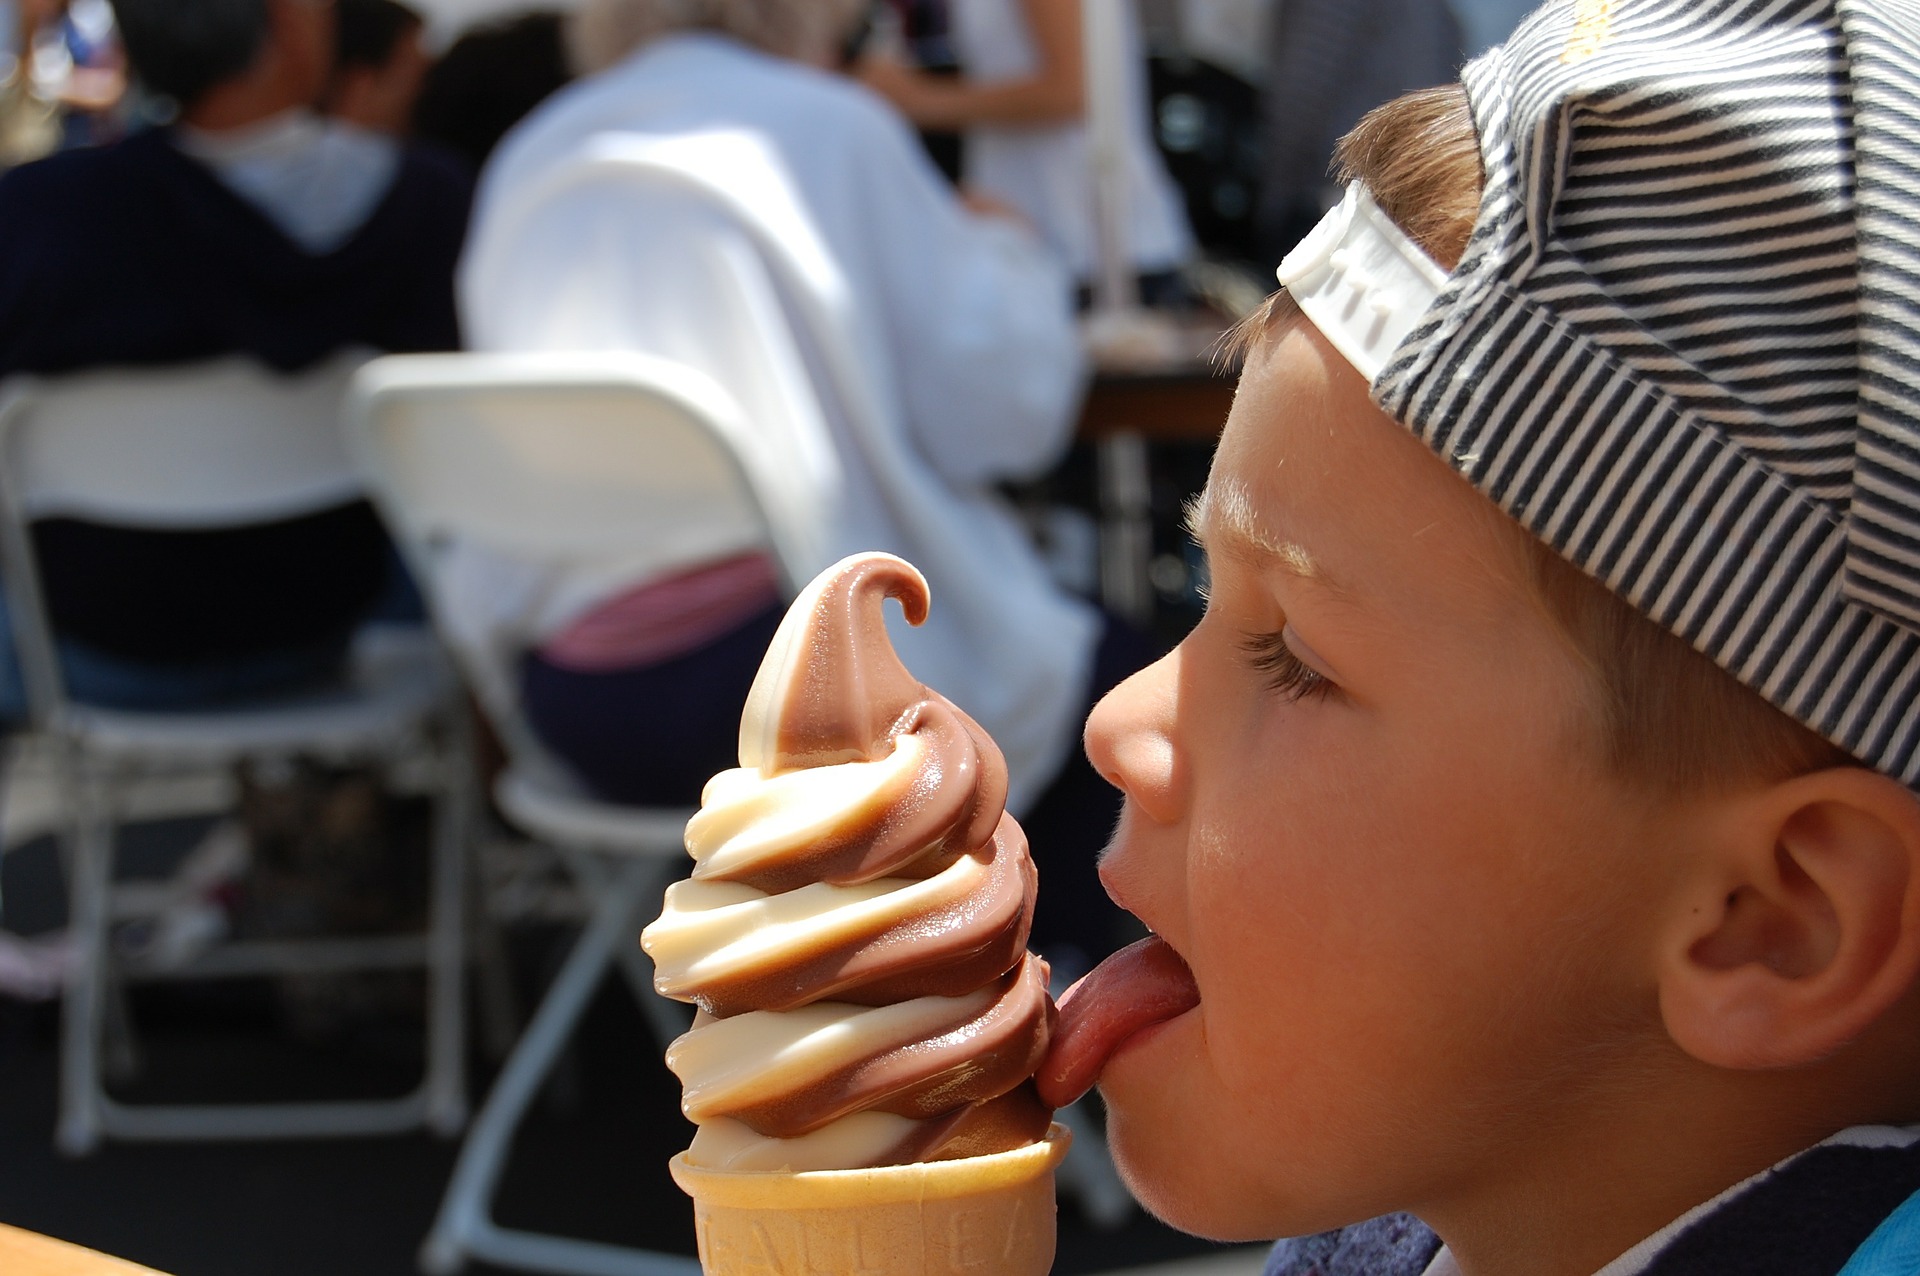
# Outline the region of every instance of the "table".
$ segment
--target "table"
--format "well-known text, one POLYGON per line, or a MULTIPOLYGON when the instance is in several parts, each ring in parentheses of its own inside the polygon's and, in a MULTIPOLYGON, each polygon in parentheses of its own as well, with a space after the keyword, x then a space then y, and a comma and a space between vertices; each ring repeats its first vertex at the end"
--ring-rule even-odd
POLYGON ((1113 612, 1144 625, 1153 618, 1154 592, 1149 575, 1152 547, 1150 443, 1216 441, 1230 409, 1238 378, 1238 368, 1220 367, 1210 355, 1221 330, 1217 324, 1188 322, 1167 337, 1160 352, 1147 356, 1102 348, 1093 332, 1086 335, 1095 372, 1080 413, 1076 435, 1094 446, 1097 466, 1101 601, 1113 612))
POLYGON ((1218 438, 1235 393, 1238 372, 1216 369, 1197 361, 1182 369, 1143 372, 1097 368, 1082 407, 1077 427, 1078 438, 1098 443, 1118 435, 1133 435, 1157 442, 1209 442, 1218 438))
POLYGON ((9 1276, 161 1276, 152 1269, 96 1253, 68 1243, 0 1224, 0 1271, 9 1276))

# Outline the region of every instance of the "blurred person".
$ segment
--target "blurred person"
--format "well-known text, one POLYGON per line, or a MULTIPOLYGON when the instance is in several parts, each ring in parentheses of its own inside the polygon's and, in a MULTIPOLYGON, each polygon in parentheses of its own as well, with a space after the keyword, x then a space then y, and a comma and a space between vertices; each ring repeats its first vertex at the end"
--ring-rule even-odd
MULTIPOLYGON (((879 0, 874 9, 868 31, 862 34, 868 37, 890 24, 897 30, 899 38, 909 52, 914 65, 921 68, 948 71, 958 69, 958 59, 951 42, 951 25, 948 0, 879 0)), ((858 56, 859 49, 850 50, 850 56, 858 56)))
POLYGON ((1271 0, 1175 0, 1173 18, 1179 50, 1185 55, 1206 61, 1253 85, 1264 80, 1268 48, 1267 31, 1272 15, 1271 0))
POLYGON ((101 144, 124 131, 121 109, 127 86, 123 58, 108 0, 21 0, 0 5, 0 168, 34 159, 66 147, 101 144))
MULTIPOLYGON (((969 212, 935 170, 904 119, 860 85, 831 72, 860 4, 847 0, 589 0, 571 37, 586 78, 554 96, 507 138, 484 174, 460 288, 464 321, 478 350, 642 350, 701 369, 734 394, 768 454, 791 458, 832 497, 824 516, 824 561, 864 548, 896 551, 926 572, 935 600, 927 625, 898 637, 904 659, 996 735, 1012 771, 1011 808, 1027 822, 1048 880, 1035 933, 1044 951, 1111 949, 1114 913, 1094 879, 1095 858, 1115 808, 1077 749, 1078 727, 1094 695, 1149 657, 1142 640, 1056 588, 994 484, 1047 470, 1069 443, 1083 377, 1066 274, 1020 222, 969 212), (662 239, 657 163, 726 200, 730 227, 662 239), (858 390, 816 345, 821 333, 790 316, 831 312, 857 366, 858 390), (778 295, 757 307, 714 285, 714 270, 766 280, 778 295), (840 396, 861 392, 874 410, 849 411, 840 396), (752 243, 753 265, 731 255, 739 242, 752 243)), ((735 765, 739 708, 783 608, 780 582, 759 528, 697 530, 704 548, 636 546, 654 557, 625 576, 521 573, 475 554, 441 600, 471 652, 508 668, 535 733, 605 800, 690 806, 710 773, 735 765), (506 645, 531 630, 532 652, 506 645)))
MULTIPOLYGON (((866 54, 885 47, 924 72, 944 76, 957 76, 961 68, 952 42, 947 0, 875 0, 867 22, 856 30, 845 51, 844 64, 850 68, 866 54)), ((954 129, 918 129, 922 143, 939 170, 953 185, 961 185, 963 175, 964 141, 962 134, 954 129)))
POLYGON ((50 0, 0 0, 0 170, 47 155, 57 149, 62 135, 58 105, 43 94, 33 74, 34 39, 45 13, 51 12, 50 0))
POLYGON ((109 0, 67 0, 56 19, 44 33, 44 58, 36 51, 36 63, 44 62, 51 91, 64 109, 62 146, 100 145, 117 137, 124 131, 120 110, 127 87, 125 60, 109 0))
POLYGON ((321 104, 327 115, 377 133, 404 135, 409 132, 414 108, 432 61, 424 46, 424 20, 418 12, 394 0, 335 0, 336 40, 332 75, 321 104))
MULTIPOLYGON (((333 15, 325 0, 116 0, 129 60, 146 88, 177 103, 179 122, 100 148, 69 151, 0 175, 0 375, 65 373, 117 365, 167 365, 238 354, 291 374, 350 347, 409 352, 458 346, 452 280, 472 191, 454 164, 311 112, 331 68, 333 15)), ((370 506, 360 500, 310 516, 233 530, 161 533, 60 518, 38 522, 34 534, 71 691, 79 699, 132 707, 172 707, 308 684, 337 670, 353 628, 390 578, 390 549, 370 506)), ((23 704, 9 628, 0 623, 0 721, 19 717, 23 704)))
MULTIPOLYGON (((861 61, 859 76, 923 129, 964 131, 963 187, 1006 202, 1032 222, 1083 285, 1098 273, 1094 175, 1088 127, 1081 0, 948 0, 950 32, 964 74, 957 78, 914 70, 880 49, 861 61)), ((1122 12, 1127 252, 1148 303, 1179 296, 1175 271, 1195 251, 1183 204, 1153 142, 1143 53, 1132 0, 1106 0, 1122 12)))
POLYGON ((1276 0, 1267 33, 1270 45, 1265 93, 1265 174, 1255 219, 1261 260, 1277 260, 1319 221, 1340 195, 1329 171, 1336 142, 1369 110, 1404 93, 1453 80, 1465 57, 1461 27, 1446 0, 1276 0))
POLYGON ((556 12, 536 12, 464 32, 429 69, 413 112, 413 135, 459 154, 477 173, 505 134, 544 100, 574 78, 564 47, 562 15, 556 12))

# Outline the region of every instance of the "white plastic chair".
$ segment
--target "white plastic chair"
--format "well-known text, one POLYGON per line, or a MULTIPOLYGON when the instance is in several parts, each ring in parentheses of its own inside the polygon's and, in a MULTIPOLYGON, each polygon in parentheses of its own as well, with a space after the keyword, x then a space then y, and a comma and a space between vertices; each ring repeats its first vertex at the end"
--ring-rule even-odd
POLYGON ((0 559, 33 731, 51 756, 62 803, 75 957, 64 996, 58 1146, 68 1154, 85 1154, 106 1137, 154 1140, 378 1135, 424 1125, 450 1136, 465 1124, 462 918, 471 789, 468 731, 458 690, 429 634, 361 645, 341 686, 307 695, 186 712, 126 711, 75 703, 66 692, 28 529, 33 520, 62 514, 127 527, 167 529, 232 527, 315 512, 358 496, 363 485, 341 439, 338 403, 361 356, 343 356, 298 377, 282 378, 240 359, 154 370, 110 370, 49 379, 15 379, 0 392, 0 559), (167 970, 143 970, 116 960, 111 943, 114 843, 126 791, 160 779, 298 757, 376 763, 434 800, 429 919, 424 934, 225 943, 167 970), (128 1105, 109 1098, 102 1085, 102 1045, 116 979, 209 978, 424 967, 428 982, 425 1074, 417 1090, 390 1100, 254 1104, 128 1105))
MULTIPOLYGON (((791 527, 806 503, 792 475, 779 473, 756 454, 746 423, 730 396, 708 377, 672 361, 633 353, 391 356, 362 368, 350 397, 351 436, 371 477, 375 495, 440 616, 448 602, 439 592, 455 544, 476 545, 519 562, 590 571, 597 564, 630 562, 637 547, 698 543, 710 528, 725 538, 747 525, 774 552, 789 586, 812 566, 798 561, 791 527)), ((515 1267, 592 1276, 694 1276, 699 1266, 689 1258, 501 1227, 491 1219, 492 1200, 515 1131, 547 1074, 573 1034, 599 981, 615 966, 624 974, 662 1048, 689 1025, 685 1009, 654 994, 651 969, 634 939, 668 883, 687 871, 682 836, 689 810, 622 807, 590 799, 540 752, 495 654, 455 639, 451 645, 507 746, 510 762, 494 791, 505 816, 559 853, 591 907, 588 922, 475 1118, 420 1261, 427 1272, 452 1272, 472 1258, 515 1267)))

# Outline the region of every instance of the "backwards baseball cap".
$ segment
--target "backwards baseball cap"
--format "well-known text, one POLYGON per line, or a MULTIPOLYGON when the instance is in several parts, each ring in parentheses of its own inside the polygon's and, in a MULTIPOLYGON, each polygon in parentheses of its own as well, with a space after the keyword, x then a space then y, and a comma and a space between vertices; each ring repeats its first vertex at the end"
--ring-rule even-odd
POLYGON ((1374 399, 1534 535, 1777 706, 1869 764, 1920 789, 1920 16, 1879 0, 1554 0, 1464 71, 1486 179, 1472 239, 1448 276, 1355 189, 1279 272, 1304 311, 1369 379, 1374 399))

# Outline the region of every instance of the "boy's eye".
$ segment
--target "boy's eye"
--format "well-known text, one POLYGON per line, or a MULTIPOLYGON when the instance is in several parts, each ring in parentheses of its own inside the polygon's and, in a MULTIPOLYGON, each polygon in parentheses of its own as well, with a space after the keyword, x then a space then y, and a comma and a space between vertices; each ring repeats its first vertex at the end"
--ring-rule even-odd
POLYGON ((1326 696, 1338 689, 1333 682, 1303 662, 1286 644, 1284 629, 1268 633, 1250 636, 1244 640, 1243 646, 1254 669, 1266 676, 1270 687, 1284 702, 1291 703, 1304 698, 1326 696))

